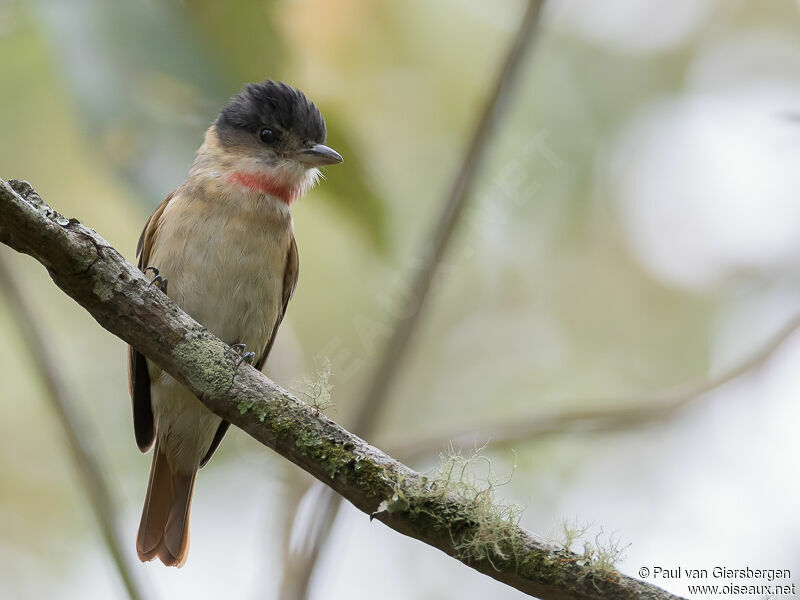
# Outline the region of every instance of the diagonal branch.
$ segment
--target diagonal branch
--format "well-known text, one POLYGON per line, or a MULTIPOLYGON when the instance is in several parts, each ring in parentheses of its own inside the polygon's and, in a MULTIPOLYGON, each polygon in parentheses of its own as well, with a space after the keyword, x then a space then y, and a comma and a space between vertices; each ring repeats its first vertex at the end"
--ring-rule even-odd
POLYGON ((414 274, 409 293, 410 298, 405 317, 395 325, 392 335, 381 357, 364 395, 353 429, 361 435, 365 435, 373 429, 388 399, 388 394, 410 341, 417 327, 434 278, 449 246, 461 215, 467 203, 478 172, 484 161, 487 152, 492 145, 490 141, 505 111, 528 50, 534 40, 544 0, 529 0, 525 13, 521 21, 516 35, 510 46, 504 63, 498 74, 468 145, 464 159, 452 183, 437 224, 431 235, 420 269, 414 274))
POLYGON ((486 517, 479 514, 474 504, 459 495, 432 489, 419 474, 349 432, 288 393, 257 370, 246 365, 237 369, 238 356, 226 345, 190 317, 161 292, 149 286, 149 281, 100 236, 74 219, 68 219, 51 209, 26 182, 13 182, 14 188, 0 179, 0 241, 22 253, 29 254, 45 266, 55 284, 87 310, 100 325, 138 349, 198 396, 207 407, 335 490, 362 511, 399 532, 432 545, 477 570, 530 595, 545 599, 590 599, 677 598, 664 590, 613 571, 600 571, 571 552, 543 540, 497 515, 493 522, 500 532, 491 538, 481 554, 464 554, 462 548, 480 537, 486 517))
POLYGON ((127 557, 117 526, 115 506, 111 491, 103 475, 102 469, 95 458, 96 454, 89 445, 89 438, 77 408, 77 403, 71 392, 71 387, 57 367, 57 362, 50 352, 47 344, 2 254, 0 254, 0 288, 24 340, 24 344, 47 392, 47 396, 63 428, 73 461, 85 487, 85 491, 101 532, 104 541, 130 600, 143 600, 149 596, 135 575, 127 557))

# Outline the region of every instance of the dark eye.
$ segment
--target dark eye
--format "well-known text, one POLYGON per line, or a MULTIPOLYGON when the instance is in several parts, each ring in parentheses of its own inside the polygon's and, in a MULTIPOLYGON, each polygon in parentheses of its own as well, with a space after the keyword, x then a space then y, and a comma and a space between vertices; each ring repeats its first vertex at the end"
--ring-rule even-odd
POLYGON ((266 127, 259 129, 258 136, 261 142, 265 144, 271 144, 275 142, 278 138, 277 134, 271 129, 266 127))

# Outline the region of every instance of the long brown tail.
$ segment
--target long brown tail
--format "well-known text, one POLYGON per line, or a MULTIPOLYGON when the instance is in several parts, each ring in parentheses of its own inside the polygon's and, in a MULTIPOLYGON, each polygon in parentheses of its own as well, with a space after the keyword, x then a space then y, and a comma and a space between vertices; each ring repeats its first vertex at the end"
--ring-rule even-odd
POLYGON ((197 471, 191 474, 173 473, 167 461, 166 454, 161 451, 157 440, 154 450, 153 458, 143 510, 137 538, 137 553, 142 562, 152 560, 157 557, 167 566, 182 567, 188 557, 189 539, 189 522, 192 494, 197 471))

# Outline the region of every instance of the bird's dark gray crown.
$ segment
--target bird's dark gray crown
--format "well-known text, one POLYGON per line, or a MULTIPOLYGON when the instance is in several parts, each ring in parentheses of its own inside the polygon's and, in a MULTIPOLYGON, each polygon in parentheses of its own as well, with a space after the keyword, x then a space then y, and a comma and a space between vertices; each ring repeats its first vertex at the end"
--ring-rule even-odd
POLYGON ((268 80, 260 83, 250 83, 223 108, 216 122, 217 131, 222 136, 237 130, 255 133, 264 127, 273 128, 277 126, 284 131, 290 131, 302 139, 324 144, 326 137, 326 127, 324 119, 316 106, 301 91, 281 82, 268 80))

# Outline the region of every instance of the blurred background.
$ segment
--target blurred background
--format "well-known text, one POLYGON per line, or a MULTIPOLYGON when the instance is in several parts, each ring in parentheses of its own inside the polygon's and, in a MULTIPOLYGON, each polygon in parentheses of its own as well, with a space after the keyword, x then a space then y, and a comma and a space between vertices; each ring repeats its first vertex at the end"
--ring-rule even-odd
MULTIPOLYGON (((494 131, 455 231, 368 440, 420 470, 434 469, 446 442, 455 438, 467 454, 487 441, 493 476, 514 478, 496 491, 498 499, 526 507, 521 524, 540 535, 553 535, 564 518, 589 524, 588 540, 615 538, 625 547, 618 567, 636 577, 641 566, 788 568, 800 583, 800 437, 800 321, 800 1, 723 0, 629 1, 553 0, 548 6, 494 131)), ((329 124, 329 142, 346 160, 293 209, 301 266, 299 285, 265 372, 296 391, 331 360, 332 418, 349 427, 393 329, 406 326, 416 301, 407 294, 445 199, 526 7, 524 1, 256 0, 0 0, 0 177, 29 180, 50 205, 96 229, 131 261, 145 218, 183 180, 207 125, 244 82, 276 78, 300 87, 319 105, 329 124)), ((135 446, 126 383, 125 347, 54 286, 37 262, 0 248, 58 368, 75 396, 87 438, 111 488, 127 561, 146 598, 289 598, 308 581, 306 598, 519 598, 523 595, 343 505, 316 561, 308 561, 309 536, 321 527, 320 490, 292 465, 233 429, 198 480, 192 514, 192 550, 183 570, 137 562, 134 543, 150 462, 135 446)), ((0 598, 128 598, 103 541, 55 413, 5 293, 0 297, 0 598)), ((687 596, 687 581, 647 580, 687 596)))

